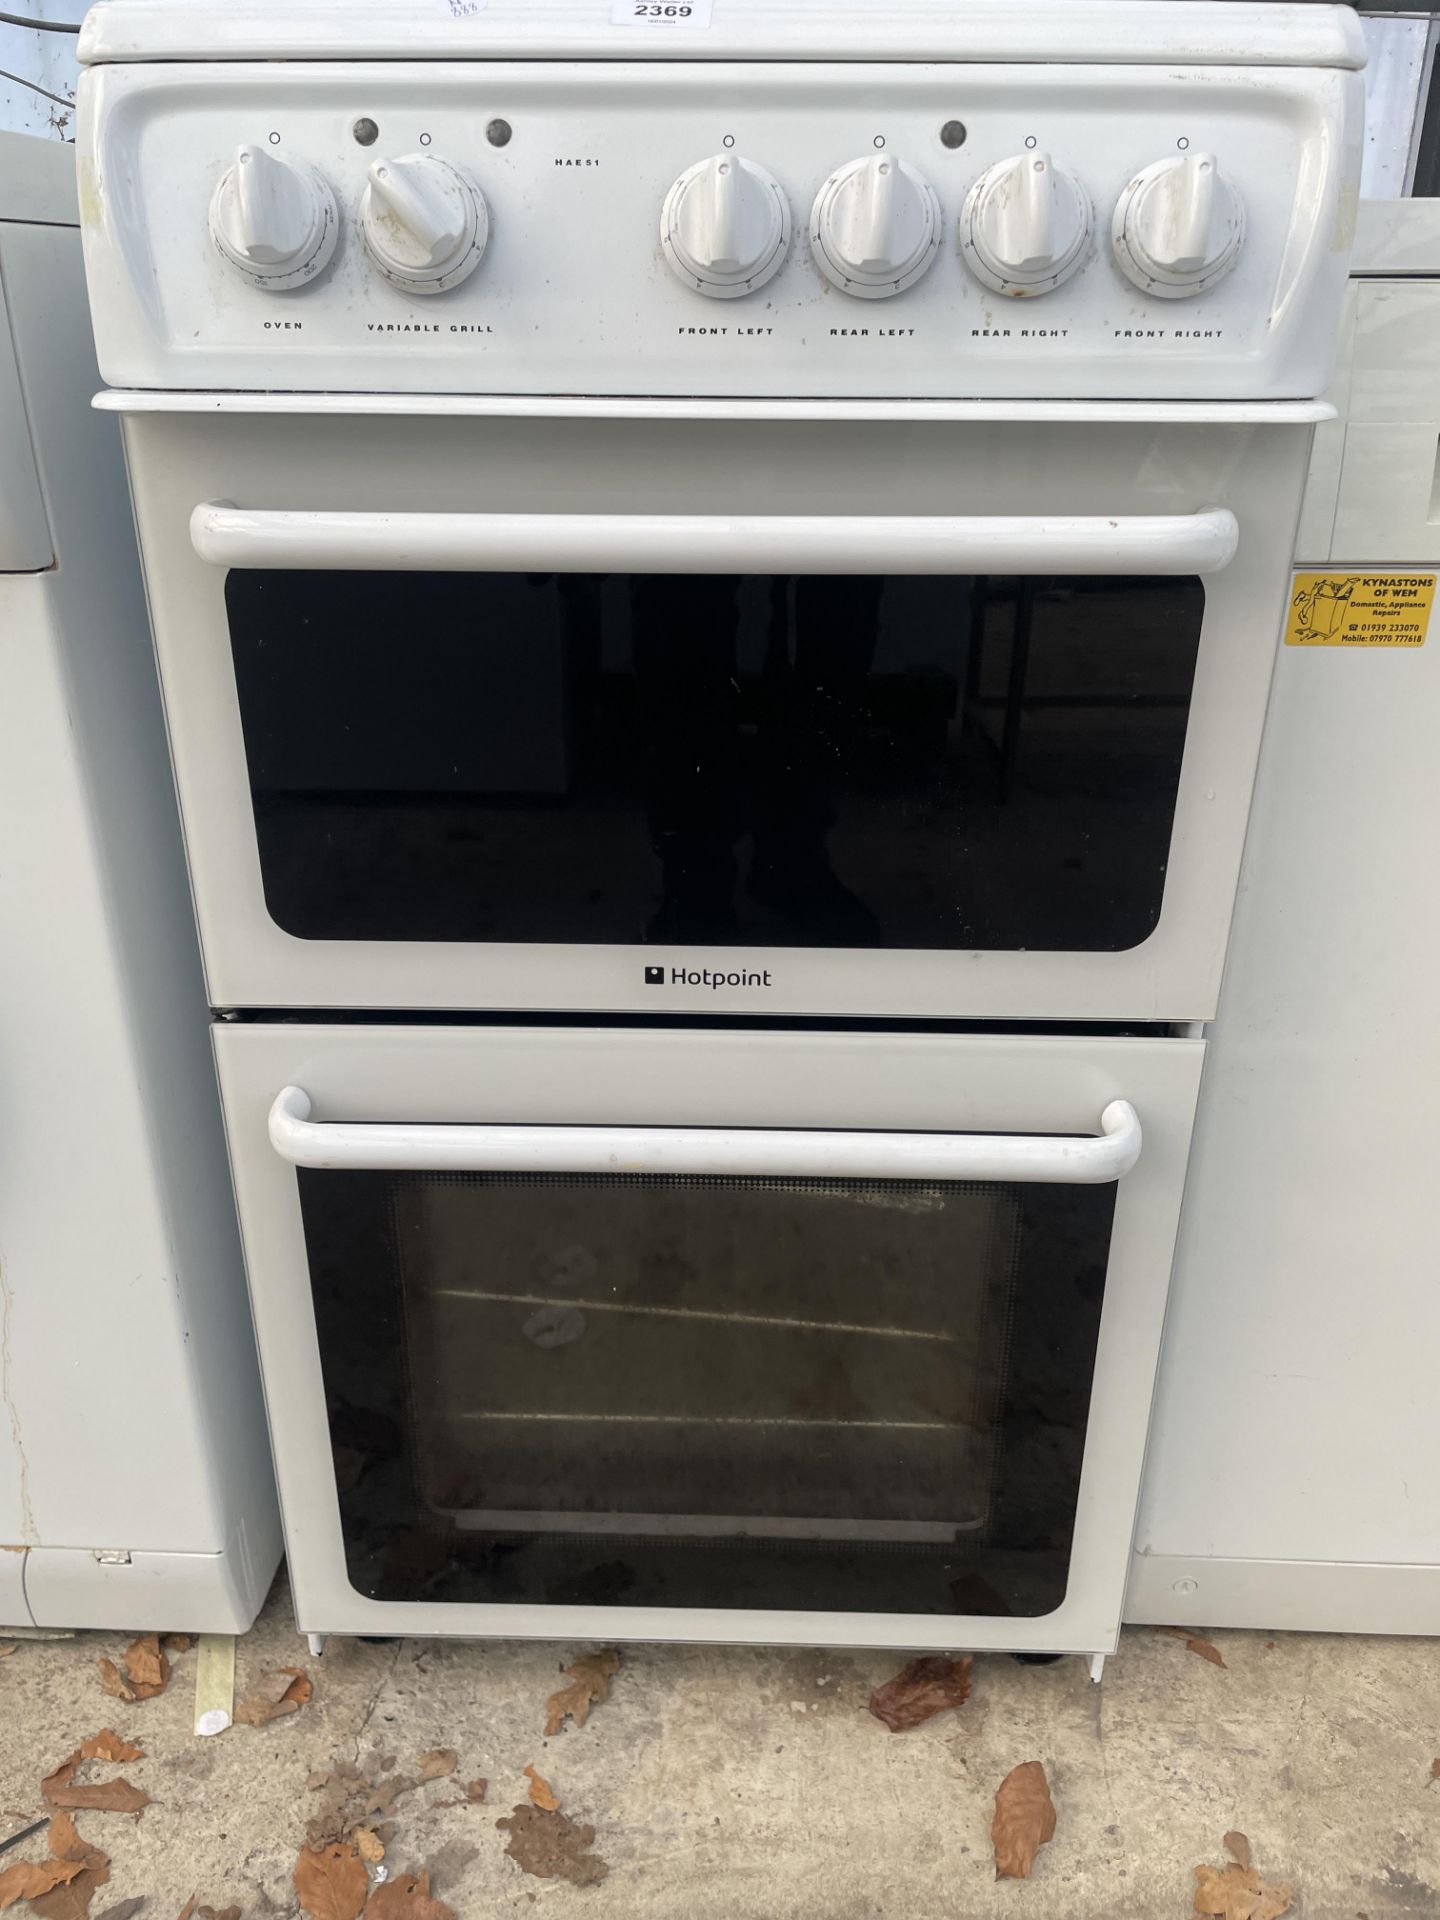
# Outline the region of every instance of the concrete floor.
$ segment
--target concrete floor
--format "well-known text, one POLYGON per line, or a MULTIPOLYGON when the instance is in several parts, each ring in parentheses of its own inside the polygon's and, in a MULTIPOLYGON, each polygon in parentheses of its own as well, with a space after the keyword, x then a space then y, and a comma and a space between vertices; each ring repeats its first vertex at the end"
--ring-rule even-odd
MULTIPOLYGON (((23 1642, 0 1665, 0 1840, 43 1811, 38 1782, 87 1736, 108 1725, 146 1748, 147 1757, 120 1770, 153 1796, 142 1817, 82 1811, 79 1832, 112 1855, 112 1874, 90 1911, 144 1894, 146 1920, 174 1920, 191 1893, 214 1908, 238 1902, 246 1920, 296 1910, 290 1875, 315 1802, 306 1777, 335 1763, 394 1753, 403 1772, 433 1747, 458 1750, 457 1781, 488 1776, 488 1805, 458 1805, 454 1781, 439 1779, 399 1801, 388 1866, 431 1867, 433 1888, 463 1920, 543 1909, 601 1920, 984 1920, 1179 1920, 1191 1913, 1194 1864, 1223 1864, 1222 1835, 1243 1830, 1262 1876, 1293 1882, 1298 1920, 1440 1916, 1440 1781, 1428 1786, 1440 1743, 1440 1647, 1435 1642, 1218 1632, 1223 1671, 1162 1630, 1128 1630, 1098 1689, 1078 1659, 1038 1669, 992 1655, 976 1659, 974 1694, 961 1709, 894 1736, 865 1710, 870 1688, 902 1664, 894 1655, 631 1646, 610 1696, 583 1727, 543 1740, 544 1702, 577 1650, 547 1643, 335 1642, 314 1662, 295 1635, 283 1583, 236 1654, 239 1692, 265 1667, 303 1663, 315 1679, 314 1699, 292 1718, 199 1740, 191 1733, 195 1652, 179 1654, 166 1693, 130 1707, 101 1693, 95 1660, 120 1654, 129 1636, 89 1632, 65 1642, 23 1642), (550 1780, 568 1814, 594 1824, 609 1878, 585 1889, 524 1874, 507 1856, 494 1820, 524 1799, 527 1762, 550 1780), (994 1882, 990 1838, 993 1791, 1013 1765, 1043 1760, 1059 1818, 1029 1882, 994 1882)), ((44 1852, 31 1842, 0 1863, 44 1852)))

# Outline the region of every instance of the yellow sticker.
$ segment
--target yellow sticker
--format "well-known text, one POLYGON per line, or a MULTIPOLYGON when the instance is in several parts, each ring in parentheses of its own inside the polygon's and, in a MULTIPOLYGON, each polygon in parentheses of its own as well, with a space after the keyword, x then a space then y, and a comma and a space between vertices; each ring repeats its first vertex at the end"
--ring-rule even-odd
POLYGON ((1301 572, 1294 575, 1285 641, 1291 646, 1420 647, 1425 641, 1436 585, 1435 573, 1382 573, 1372 574, 1301 572))

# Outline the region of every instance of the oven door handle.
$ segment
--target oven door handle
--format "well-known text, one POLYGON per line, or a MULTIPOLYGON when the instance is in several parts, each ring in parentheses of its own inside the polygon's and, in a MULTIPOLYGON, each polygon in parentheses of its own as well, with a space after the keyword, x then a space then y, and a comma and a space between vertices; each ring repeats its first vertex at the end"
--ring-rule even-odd
POLYGON ((1238 547, 1238 523, 1228 508, 1162 515, 796 516, 374 512, 259 510, 213 501, 193 509, 190 535, 197 556, 217 567, 316 570, 850 574, 1004 573, 1174 575, 1206 574, 1226 567, 1238 547))
POLYGON ((1098 1136, 912 1133, 731 1128, 387 1123, 316 1123, 309 1094, 293 1084, 280 1091, 269 1112, 268 1131, 273 1150, 292 1165, 325 1170, 454 1171, 591 1174, 654 1174, 753 1177, 996 1181, 1099 1185, 1117 1180, 1135 1165, 1143 1145, 1140 1122, 1130 1102, 1114 1099, 1100 1113, 1098 1136))

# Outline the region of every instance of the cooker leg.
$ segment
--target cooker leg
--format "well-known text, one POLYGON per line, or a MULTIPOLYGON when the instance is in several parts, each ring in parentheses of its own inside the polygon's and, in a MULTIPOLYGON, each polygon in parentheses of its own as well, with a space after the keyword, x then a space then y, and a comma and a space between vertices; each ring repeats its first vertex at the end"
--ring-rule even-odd
POLYGON ((309 1651, 311 1656, 318 1659, 323 1656, 328 1635, 321 1633, 310 1633, 306 1635, 309 1651))
POLYGON ((1090 1657, 1089 1664, 1090 1677, 1093 1683, 1098 1684, 1102 1681, 1106 1658, 1102 1653, 1090 1657))

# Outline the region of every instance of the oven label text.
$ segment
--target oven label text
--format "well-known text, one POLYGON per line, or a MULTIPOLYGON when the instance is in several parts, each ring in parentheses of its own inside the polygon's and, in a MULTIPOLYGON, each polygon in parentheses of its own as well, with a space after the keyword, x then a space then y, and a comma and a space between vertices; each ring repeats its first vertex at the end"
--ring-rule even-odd
POLYGON ((610 24, 643 27, 706 28, 711 24, 713 0, 613 0, 610 16, 610 24))
POLYGON ((1436 588, 1435 572, 1371 574, 1298 572, 1294 575, 1285 639, 1292 646, 1420 647, 1425 641, 1436 588))
POLYGON ((772 985, 771 970, 713 970, 709 968, 691 968, 679 966, 645 965, 643 982, 648 986, 671 985, 717 989, 743 987, 768 987, 772 985))

